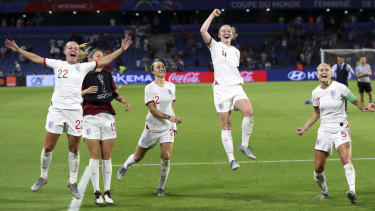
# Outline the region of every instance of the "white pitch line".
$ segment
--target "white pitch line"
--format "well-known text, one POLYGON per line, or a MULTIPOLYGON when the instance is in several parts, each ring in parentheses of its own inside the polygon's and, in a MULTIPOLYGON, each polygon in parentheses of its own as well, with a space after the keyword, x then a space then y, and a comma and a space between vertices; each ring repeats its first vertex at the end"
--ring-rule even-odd
MULTIPOLYGON (((89 166, 87 166, 84 172, 78 185, 79 192, 81 193, 81 199, 75 199, 74 196, 69 207, 68 211, 79 211, 84 195, 88 182, 90 179, 90 173, 89 166)), ((241 161, 237 163, 278 163, 299 162, 314 162, 314 160, 278 160, 274 161, 241 161)), ((171 163, 171 165, 211 165, 228 164, 228 162, 204 162, 200 163, 171 163)), ((132 166, 155 166, 160 165, 160 163, 158 164, 136 164, 132 166)), ((350 160, 375 160, 375 158, 354 158, 350 160)), ((327 161, 338 161, 341 159, 327 159, 327 161)), ((117 166, 118 167, 123 165, 111 165, 113 166, 117 166)))
MULTIPOLYGON (((297 162, 313 162, 316 160, 277 160, 275 161, 240 161, 237 163, 280 163, 297 162)), ((215 165, 224 164, 228 164, 228 162, 203 162, 201 163, 172 163, 169 165, 215 165)), ((151 166, 160 165, 160 163, 158 164, 136 164, 132 166, 151 166)), ((350 160, 375 160, 375 158, 353 158, 350 160)), ((341 159, 339 159, 327 159, 327 161, 337 161, 341 159)), ((121 165, 112 165, 115 166, 123 166, 121 165)))
POLYGON ((80 181, 78 185, 78 189, 81 194, 81 199, 77 199, 73 197, 69 208, 68 211, 77 211, 79 210, 82 203, 87 185, 90 179, 90 171, 89 166, 87 166, 84 172, 84 173, 81 177, 80 181))

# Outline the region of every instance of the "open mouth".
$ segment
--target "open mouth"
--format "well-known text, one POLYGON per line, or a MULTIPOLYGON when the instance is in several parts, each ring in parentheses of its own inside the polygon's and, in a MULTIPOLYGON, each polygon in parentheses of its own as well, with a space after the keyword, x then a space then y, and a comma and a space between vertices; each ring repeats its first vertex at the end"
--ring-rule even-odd
POLYGON ((76 56, 76 53, 74 52, 70 53, 71 60, 72 58, 73 60, 76 56))
POLYGON ((229 37, 230 39, 230 35, 224 35, 224 38, 228 39, 229 37))
POLYGON ((320 77, 324 78, 328 78, 328 76, 327 75, 323 75, 320 77))

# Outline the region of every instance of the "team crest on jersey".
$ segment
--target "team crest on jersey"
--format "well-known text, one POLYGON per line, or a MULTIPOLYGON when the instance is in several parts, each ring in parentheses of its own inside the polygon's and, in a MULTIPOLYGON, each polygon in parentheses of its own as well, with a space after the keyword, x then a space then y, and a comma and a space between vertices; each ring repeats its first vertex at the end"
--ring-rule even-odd
POLYGON ((80 72, 80 68, 79 65, 75 65, 77 66, 75 67, 78 72, 80 72))
POLYGON ((168 91, 168 92, 172 97, 172 92, 169 88, 168 91))
POLYGON ((336 95, 336 90, 331 90, 330 93, 331 97, 335 97, 336 95))
POLYGON ((51 128, 53 127, 54 123, 55 122, 51 121, 48 123, 48 127, 51 128))
POLYGON ((91 128, 87 128, 86 130, 86 134, 89 135, 90 135, 91 131, 91 128))

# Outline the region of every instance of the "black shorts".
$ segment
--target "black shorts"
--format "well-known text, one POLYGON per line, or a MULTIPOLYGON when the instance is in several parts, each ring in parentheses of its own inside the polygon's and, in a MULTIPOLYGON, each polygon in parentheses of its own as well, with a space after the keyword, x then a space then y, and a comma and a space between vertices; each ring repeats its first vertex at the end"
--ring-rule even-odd
POLYGON ((367 93, 372 91, 371 84, 372 83, 366 82, 358 82, 358 84, 359 92, 362 93, 365 91, 367 92, 367 93))

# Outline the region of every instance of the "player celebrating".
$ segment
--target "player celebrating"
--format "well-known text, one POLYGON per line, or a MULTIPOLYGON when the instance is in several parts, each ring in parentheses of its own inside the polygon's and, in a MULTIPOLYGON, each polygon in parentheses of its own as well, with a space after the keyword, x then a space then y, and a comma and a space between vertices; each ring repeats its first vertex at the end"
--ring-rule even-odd
POLYGON ((149 110, 146 119, 145 128, 140 138, 134 154, 130 155, 126 161, 117 173, 117 179, 122 180, 126 172, 130 166, 142 160, 148 150, 151 149, 160 139, 161 153, 161 165, 159 175, 159 184, 157 190, 157 196, 165 196, 164 190, 164 186, 167 180, 170 168, 170 157, 173 147, 174 137, 177 133, 177 129, 176 124, 182 123, 182 119, 176 116, 175 116, 173 104, 175 100, 175 84, 165 81, 166 70, 162 61, 156 60, 151 64, 151 72, 155 78, 154 82, 148 84, 145 88, 145 103, 149 110))
MULTIPOLYGON (((103 174, 104 192, 104 199, 107 204, 113 204, 113 200, 111 196, 110 187, 111 183, 112 169, 111 154, 116 134, 115 117, 114 119, 115 112, 110 102, 114 99, 126 105, 126 112, 130 111, 131 107, 130 103, 122 96, 118 92, 113 80, 112 75, 109 71, 102 71, 102 68, 96 68, 95 71, 92 71, 87 74, 83 82, 83 87, 82 96, 84 96, 83 109, 83 137, 87 144, 90 155, 89 167, 91 172, 91 180, 93 185, 95 200, 95 204, 103 204, 103 198, 102 198, 99 186, 99 156, 101 152, 103 174)), ((95 48, 88 56, 88 61, 99 61, 104 58, 103 52, 95 48)))
POLYGON ((320 118, 321 122, 318 133, 315 149, 315 163, 314 178, 321 190, 321 194, 314 198, 314 200, 324 199, 329 197, 328 188, 326 184, 326 179, 324 173, 325 164, 327 157, 331 155, 334 145, 338 152, 345 171, 346 178, 350 189, 345 193, 353 205, 356 203, 355 182, 355 172, 353 164, 351 162, 351 153, 352 151, 349 127, 344 105, 345 105, 344 98, 358 107, 361 111, 373 111, 373 109, 365 106, 362 102, 358 101, 356 98, 345 85, 331 80, 332 72, 331 68, 328 64, 322 63, 317 68, 317 76, 321 84, 312 91, 312 100, 314 108, 314 111, 304 126, 295 130, 298 135, 303 135, 308 128, 309 128, 320 118))
POLYGON ((242 123, 242 143, 238 146, 238 150, 250 158, 256 159, 255 155, 252 153, 252 149, 248 146, 250 136, 252 132, 253 122, 253 108, 251 103, 241 85, 245 82, 238 71, 240 56, 240 51, 231 45, 231 41, 235 39, 238 35, 236 32, 235 28, 228 25, 222 25, 219 30, 218 37, 220 38, 220 42, 215 41, 208 32, 208 29, 214 17, 219 17, 221 13, 219 9, 215 9, 203 24, 200 30, 203 39, 210 51, 214 67, 214 74, 215 80, 213 85, 214 99, 215 107, 221 123, 221 138, 231 166, 233 170, 237 169, 241 166, 235 160, 233 152, 233 142, 231 132, 231 110, 233 109, 240 110, 244 117, 242 123))
POLYGON ((41 174, 39 179, 31 188, 32 191, 38 191, 42 186, 48 182, 47 174, 52 157, 52 153, 63 130, 67 133, 69 153, 69 162, 70 176, 67 185, 71 190, 74 197, 78 199, 81 197, 76 184, 78 174, 79 160, 79 145, 80 141, 82 124, 81 87, 85 76, 88 72, 93 70, 97 67, 102 67, 110 63, 129 47, 132 41, 129 35, 122 40, 121 48, 97 62, 95 61, 84 63, 79 63, 80 59, 84 57, 87 51, 82 51, 77 43, 73 41, 68 42, 65 47, 64 53, 66 56, 66 61, 43 58, 33 53, 21 49, 14 41, 6 40, 5 43, 8 48, 21 54, 35 63, 39 64, 43 64, 47 67, 53 68, 55 76, 55 83, 54 92, 50 104, 45 127, 46 129, 44 146, 41 155, 41 174))

